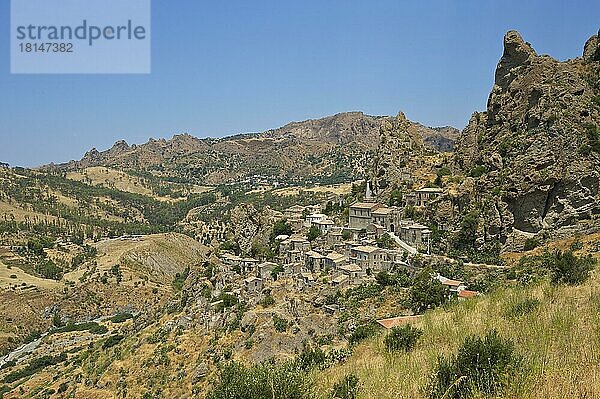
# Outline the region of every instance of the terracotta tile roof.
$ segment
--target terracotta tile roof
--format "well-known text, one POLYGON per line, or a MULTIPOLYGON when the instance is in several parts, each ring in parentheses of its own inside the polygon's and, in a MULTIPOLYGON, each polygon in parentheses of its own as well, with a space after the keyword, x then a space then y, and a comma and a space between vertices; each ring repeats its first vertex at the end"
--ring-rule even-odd
POLYGON ((462 290, 458 293, 458 297, 463 298, 471 298, 476 296, 480 294, 479 293, 475 291, 466 290, 462 290))
POLYGON ((401 316, 397 317, 378 320, 377 319, 377 323, 384 327, 384 328, 389 329, 409 323, 416 320, 421 316, 419 315, 414 315, 412 316, 401 316))

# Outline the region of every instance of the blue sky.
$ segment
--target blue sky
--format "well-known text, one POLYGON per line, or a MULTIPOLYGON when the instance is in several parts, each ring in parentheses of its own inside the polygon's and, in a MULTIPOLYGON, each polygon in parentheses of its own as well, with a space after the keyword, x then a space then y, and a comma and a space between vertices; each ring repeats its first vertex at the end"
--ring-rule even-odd
POLYGON ((484 110, 497 62, 502 52, 502 36, 508 29, 517 29, 538 51, 562 60, 580 56, 585 40, 599 29, 600 2, 594 1, 355 1, 351 0, 247 1, 154 0, 152 6, 152 73, 148 75, 11 75, 9 55, 10 0, 0 0, 0 160, 15 165, 31 166, 80 158, 90 148, 107 149, 119 138, 132 144, 185 132, 201 137, 217 137, 278 127, 288 122, 355 110, 376 115, 396 114, 401 109, 411 119, 431 126, 450 125, 462 128, 474 110, 484 110))

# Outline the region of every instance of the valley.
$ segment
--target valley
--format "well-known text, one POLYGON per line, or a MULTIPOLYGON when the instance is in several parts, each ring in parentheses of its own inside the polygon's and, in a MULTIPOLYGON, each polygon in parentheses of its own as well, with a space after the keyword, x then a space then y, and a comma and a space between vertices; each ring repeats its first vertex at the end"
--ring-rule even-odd
POLYGON ((596 263, 600 256, 600 38, 596 34, 587 41, 582 57, 562 62, 538 53, 515 30, 506 33, 486 111, 474 113, 466 129, 430 127, 409 120, 402 111, 394 116, 371 116, 357 111, 289 124, 266 132, 203 140, 187 134, 130 145, 120 140, 106 151, 90 150, 79 160, 33 168, 0 166, 0 398, 17 398, 344 398, 464 398, 495 397, 527 398, 600 397, 600 296, 596 263))

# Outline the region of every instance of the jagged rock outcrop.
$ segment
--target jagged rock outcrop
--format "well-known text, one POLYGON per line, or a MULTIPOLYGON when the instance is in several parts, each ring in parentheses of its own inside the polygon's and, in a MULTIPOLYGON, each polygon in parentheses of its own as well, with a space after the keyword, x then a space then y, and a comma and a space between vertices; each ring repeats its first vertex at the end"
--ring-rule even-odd
POLYGON ((234 233, 233 239, 239 246, 243 254, 247 254, 251 253, 253 248, 266 248, 268 245, 269 235, 276 220, 282 215, 277 213, 268 207, 259 210, 251 204, 240 204, 231 210, 230 219, 231 225, 236 226, 234 233))
POLYGON ((586 43, 584 49, 584 59, 591 62, 600 61, 600 29, 598 34, 591 37, 586 43))
POLYGON ((379 197, 385 197, 395 186, 399 186, 411 180, 411 173, 418 165, 422 160, 422 156, 426 151, 423 138, 419 133, 419 125, 409 121, 403 113, 401 112, 395 117, 390 117, 385 119, 380 127, 379 138, 380 143, 373 161, 373 177, 374 189, 379 197))
POLYGON ((457 141, 454 168, 476 178, 474 190, 460 192, 454 200, 481 210, 482 222, 486 227, 486 239, 496 239, 513 248, 518 248, 522 238, 551 231, 556 233, 595 225, 597 216, 600 212, 600 63, 598 58, 599 44, 598 35, 594 35, 586 44, 583 57, 561 62, 545 55, 540 55, 514 31, 510 31, 504 37, 504 52, 497 66, 494 86, 489 97, 486 112, 475 113, 457 141))

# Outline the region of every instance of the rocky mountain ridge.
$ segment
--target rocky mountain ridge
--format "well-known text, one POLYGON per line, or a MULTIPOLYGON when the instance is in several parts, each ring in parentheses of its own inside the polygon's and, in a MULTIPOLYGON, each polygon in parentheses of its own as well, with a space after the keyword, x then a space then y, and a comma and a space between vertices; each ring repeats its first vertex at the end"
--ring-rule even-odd
MULTIPOLYGON (((145 144, 129 146, 125 141, 117 141, 109 150, 99 151, 95 148, 87 152, 81 160, 57 165, 49 165, 42 168, 71 171, 96 166, 102 166, 147 171, 172 177, 193 178, 206 184, 217 184, 231 182, 256 174, 292 179, 300 179, 312 176, 325 176, 334 180, 347 181, 364 173, 367 155, 373 153, 379 144, 379 133, 382 125, 389 117, 365 115, 361 112, 346 112, 318 119, 290 123, 280 128, 260 133, 243 134, 219 139, 200 139, 187 134, 175 135, 171 140, 151 139, 145 144)), ((450 127, 430 128, 414 122, 410 122, 425 139, 425 144, 433 150, 448 151, 452 149, 458 130, 450 127)))

